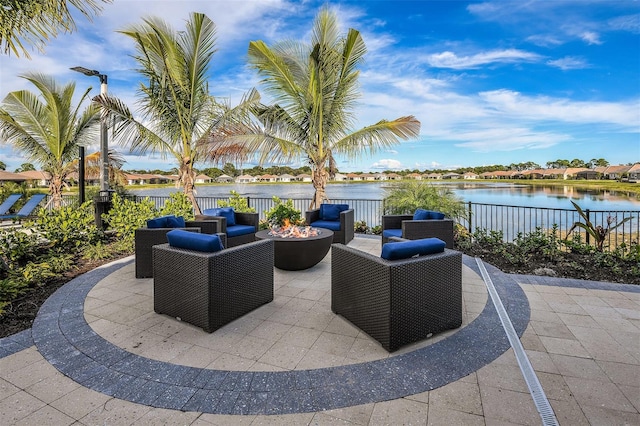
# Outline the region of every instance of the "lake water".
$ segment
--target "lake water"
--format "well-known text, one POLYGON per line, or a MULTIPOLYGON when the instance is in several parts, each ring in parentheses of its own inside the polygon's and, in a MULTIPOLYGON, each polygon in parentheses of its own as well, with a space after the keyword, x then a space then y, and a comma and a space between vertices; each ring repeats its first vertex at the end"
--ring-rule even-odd
MULTIPOLYGON (((583 190, 568 186, 551 187, 522 185, 510 183, 482 182, 430 182, 435 185, 442 185, 451 189, 458 197, 466 202, 547 208, 573 209, 570 200, 574 201, 584 209, 613 211, 611 210, 634 211, 640 210, 640 198, 633 194, 604 191, 583 190)), ((310 199, 313 195, 312 183, 288 184, 233 184, 197 186, 197 197, 227 197, 233 189, 244 197, 259 198, 270 198, 275 195, 282 199, 293 198, 303 198, 310 199)), ((384 198, 386 189, 393 183, 385 182, 373 183, 333 183, 328 185, 326 191, 329 199, 359 199, 380 200, 384 198)), ((177 190, 174 188, 154 188, 129 191, 137 195, 165 196, 177 190)))

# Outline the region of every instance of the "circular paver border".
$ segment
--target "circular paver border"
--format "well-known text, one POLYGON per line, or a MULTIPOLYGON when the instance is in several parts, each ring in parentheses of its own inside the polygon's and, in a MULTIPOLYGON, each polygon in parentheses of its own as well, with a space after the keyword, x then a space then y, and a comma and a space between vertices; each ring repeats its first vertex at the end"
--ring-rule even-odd
MULTIPOLYGON (((490 363, 511 347, 490 298, 479 316, 465 327, 445 339, 428 346, 382 360, 319 369, 276 372, 227 371, 190 367, 149 359, 126 351, 102 338, 87 323, 84 317, 84 300, 91 289, 102 279, 133 261, 115 262, 87 273, 69 282, 50 297, 43 305, 32 327, 32 338, 40 353, 63 374, 87 388, 131 402, 162 408, 218 414, 246 415, 251 413, 268 415, 313 412, 396 399, 434 389, 455 381, 490 363)), ((513 278, 490 265, 485 265, 517 332, 520 337, 529 322, 530 310, 526 295, 513 278)), ((464 264, 478 272, 474 258, 463 256, 464 264)))

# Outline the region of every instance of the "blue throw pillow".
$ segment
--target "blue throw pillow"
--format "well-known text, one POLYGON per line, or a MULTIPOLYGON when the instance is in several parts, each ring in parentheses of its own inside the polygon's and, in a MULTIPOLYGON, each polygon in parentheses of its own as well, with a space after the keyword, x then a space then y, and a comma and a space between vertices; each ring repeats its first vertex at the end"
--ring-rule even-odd
POLYGON ((408 241, 387 243, 383 245, 381 257, 388 260, 394 260, 410 258, 417 255, 424 255, 442 252, 444 252, 445 246, 445 242, 437 238, 427 238, 408 241))
POLYGON ((233 226, 236 224, 235 219, 235 213, 233 207, 222 207, 224 208, 219 208, 205 209, 203 212, 204 215, 215 216, 220 216, 225 217, 227 222, 227 226, 233 226))
POLYGON ((169 216, 162 216, 156 218, 147 220, 147 228, 164 228, 168 227, 168 220, 169 216))
POLYGON ((421 209, 416 209, 413 216, 413 220, 427 220, 431 218, 431 212, 427 210, 421 209))
POLYGON ((432 216, 429 218, 434 219, 441 220, 445 218, 445 214, 440 212, 432 211, 430 216, 432 216))
POLYGON ((320 220, 327 221, 335 221, 340 220, 340 213, 349 209, 349 204, 320 204, 320 220))
POLYGON ((167 219, 167 227, 172 228, 182 228, 186 227, 185 219, 181 216, 178 217, 174 216, 168 216, 167 219))
POLYGON ((331 204, 321 204, 320 209, 320 219, 326 221, 334 221, 339 220, 340 211, 337 205, 331 204))
POLYGON ((204 234, 175 229, 166 234, 170 246, 180 248, 205 252, 216 252, 223 249, 222 243, 218 235, 214 234, 204 234))

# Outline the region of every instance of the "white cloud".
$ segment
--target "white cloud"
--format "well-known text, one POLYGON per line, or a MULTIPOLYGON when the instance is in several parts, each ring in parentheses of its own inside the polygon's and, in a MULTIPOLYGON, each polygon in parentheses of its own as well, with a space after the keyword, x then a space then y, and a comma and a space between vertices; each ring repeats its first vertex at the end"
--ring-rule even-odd
POLYGON ((400 161, 392 159, 382 159, 372 164, 371 167, 372 169, 393 170, 399 170, 403 169, 402 163, 400 161))
POLYGON ((556 35, 546 34, 537 34, 526 37, 526 41, 530 42, 538 46, 548 47, 549 46, 554 46, 559 45, 563 43, 556 35))
POLYGON ((529 122, 546 121, 561 123, 574 123, 593 124, 597 123, 617 126, 622 131, 637 132, 640 126, 640 100, 634 100, 627 102, 602 102, 574 101, 570 99, 554 98, 547 96, 538 96, 532 97, 523 95, 517 92, 508 90, 497 90, 479 93, 480 98, 492 109, 498 114, 505 114, 510 117, 529 122))
POLYGON ((397 155, 398 153, 398 151, 397 150, 393 150, 389 149, 390 150, 386 150, 386 153, 393 154, 393 155, 397 155))
POLYGON ((592 31, 586 31, 580 34, 580 38, 587 42, 589 44, 601 45, 603 43, 601 42, 599 34, 596 33, 592 31))
POLYGON ((580 58, 567 56, 563 58, 555 60, 550 60, 546 62, 550 66, 559 68, 563 70, 579 69, 583 69, 589 67, 589 65, 584 59, 580 58))
POLYGON ((476 68, 482 65, 497 63, 537 62, 542 58, 538 54, 527 52, 517 49, 508 49, 504 50, 495 50, 483 52, 468 56, 458 56, 454 53, 449 51, 429 55, 427 59, 428 64, 433 67, 444 68, 462 69, 467 68, 476 68))

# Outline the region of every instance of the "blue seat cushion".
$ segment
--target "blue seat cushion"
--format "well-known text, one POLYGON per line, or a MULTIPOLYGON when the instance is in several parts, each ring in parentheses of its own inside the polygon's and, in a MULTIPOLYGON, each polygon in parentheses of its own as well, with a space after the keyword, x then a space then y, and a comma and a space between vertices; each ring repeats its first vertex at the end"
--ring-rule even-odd
POLYGON ((226 218, 227 227, 236 225, 234 208, 230 207, 224 207, 220 208, 205 209, 203 212, 204 215, 213 216, 221 216, 226 218))
POLYGON ((445 242, 437 238, 426 238, 422 239, 399 242, 391 242, 383 245, 381 257, 388 260, 394 260, 410 258, 416 256, 426 255, 435 253, 444 252, 445 246, 445 242))
POLYGON ((205 252, 214 252, 222 250, 224 248, 218 235, 214 234, 204 234, 186 231, 184 230, 174 229, 166 234, 170 246, 180 248, 205 252))
POLYGON ((248 225, 235 225, 231 226, 227 226, 227 237, 234 237, 238 236, 257 232, 254 226, 248 225))
POLYGON ((413 220, 431 220, 435 219, 440 220, 445 218, 444 214, 440 212, 427 210, 423 209, 417 209, 414 213, 413 220))
POLYGON ((397 237, 402 237, 402 230, 400 229, 385 229, 382 234, 384 238, 397 237))
POLYGON ((321 220, 326 221, 336 221, 340 220, 340 213, 349 209, 349 206, 346 204, 326 204, 324 203, 320 205, 320 210, 319 215, 321 220))
POLYGON ((340 225, 341 227, 340 221, 332 221, 320 220, 318 221, 312 222, 310 225, 313 227, 323 228, 332 230, 333 231, 339 231, 341 230, 340 225))

